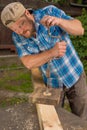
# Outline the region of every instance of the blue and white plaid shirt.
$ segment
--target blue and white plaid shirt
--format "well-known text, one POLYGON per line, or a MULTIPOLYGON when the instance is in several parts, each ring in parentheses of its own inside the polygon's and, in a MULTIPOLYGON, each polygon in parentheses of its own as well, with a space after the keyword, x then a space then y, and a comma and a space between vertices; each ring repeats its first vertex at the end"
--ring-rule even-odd
MULTIPOLYGON (((55 35, 56 36, 60 35, 62 40, 64 40, 67 44, 66 52, 64 56, 62 58, 56 59, 55 58, 51 60, 49 66, 50 64, 50 86, 55 87, 53 88, 58 88, 59 86, 59 80, 57 79, 61 79, 61 80, 66 87, 68 88, 72 86, 76 83, 83 71, 83 66, 73 46, 68 34, 66 33, 63 34, 64 30, 61 28, 57 26, 52 26, 50 30, 51 35, 55 35)), ((36 29, 37 37, 35 38, 33 37, 29 38, 25 38, 13 32, 13 40, 17 50, 19 57, 21 57, 27 55, 37 54, 44 51, 51 49, 59 40, 58 38, 54 38, 49 36, 48 33, 48 29, 42 25, 40 24, 40 20, 44 17, 42 16, 49 15, 54 16, 65 19, 74 19, 71 17, 66 15, 63 11, 59 9, 54 6, 51 5, 44 8, 37 10, 36 9, 33 13, 35 20, 36 29)), ((46 75, 47 67, 48 63, 47 63, 39 67, 42 73, 43 78, 45 83, 47 84, 47 79, 46 75)))

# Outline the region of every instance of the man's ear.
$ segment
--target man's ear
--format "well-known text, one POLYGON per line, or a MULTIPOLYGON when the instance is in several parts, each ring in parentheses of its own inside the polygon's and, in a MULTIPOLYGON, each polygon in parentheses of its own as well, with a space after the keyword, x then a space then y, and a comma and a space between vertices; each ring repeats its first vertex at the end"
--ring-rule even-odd
POLYGON ((25 14, 28 18, 30 15, 30 14, 28 10, 26 8, 25 13, 25 14))
POLYGON ((34 22, 34 18, 32 14, 30 14, 30 13, 26 8, 25 13, 26 17, 33 20, 34 22))

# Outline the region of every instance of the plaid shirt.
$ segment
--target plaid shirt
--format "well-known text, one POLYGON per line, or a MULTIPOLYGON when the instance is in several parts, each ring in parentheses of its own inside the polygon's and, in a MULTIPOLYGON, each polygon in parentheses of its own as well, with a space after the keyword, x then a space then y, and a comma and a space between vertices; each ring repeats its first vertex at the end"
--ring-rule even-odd
MULTIPOLYGON (((49 80, 50 86, 55 87, 53 88, 57 88, 61 85, 59 85, 60 81, 68 88, 74 85, 77 81, 82 73, 83 69, 83 66, 74 48, 67 32, 63 33, 64 31, 63 29, 57 26, 52 26, 50 29, 50 31, 51 35, 55 35, 56 36, 60 35, 62 40, 63 40, 67 43, 66 52, 64 56, 60 58, 56 59, 55 58, 50 61, 49 64, 50 72, 50 76, 49 80)), ((17 50, 19 57, 23 57, 22 56, 35 54, 51 49, 56 43, 57 42, 61 40, 58 38, 54 38, 48 35, 48 29, 44 26, 40 24, 40 20, 44 17, 42 16, 49 15, 54 16, 65 19, 74 19, 71 17, 66 15, 63 11, 59 9, 54 6, 51 5, 44 8, 37 10, 36 9, 33 13, 35 20, 36 31, 37 35, 35 39, 34 37, 29 38, 25 38, 13 32, 13 40, 17 50)), ((39 67, 42 73, 42 74, 45 84, 47 84, 47 76, 46 72, 47 72, 48 63, 45 64, 39 67)))

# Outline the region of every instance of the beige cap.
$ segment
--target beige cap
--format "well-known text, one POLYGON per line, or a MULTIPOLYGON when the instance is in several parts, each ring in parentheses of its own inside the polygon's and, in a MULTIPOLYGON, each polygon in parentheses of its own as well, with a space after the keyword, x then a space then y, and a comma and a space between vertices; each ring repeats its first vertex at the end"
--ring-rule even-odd
POLYGON ((7 27, 9 27, 17 20, 23 15, 26 9, 25 8, 20 2, 14 2, 9 4, 2 10, 1 15, 1 20, 3 24, 7 27))

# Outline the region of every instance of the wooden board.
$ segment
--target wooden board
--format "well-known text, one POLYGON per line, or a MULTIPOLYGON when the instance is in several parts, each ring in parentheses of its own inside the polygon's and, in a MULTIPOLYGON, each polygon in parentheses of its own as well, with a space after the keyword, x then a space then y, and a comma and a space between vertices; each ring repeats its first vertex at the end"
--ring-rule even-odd
POLYGON ((34 92, 30 94, 29 98, 29 102, 36 103, 42 103, 40 104, 45 103, 43 104, 57 105, 59 103, 61 96, 61 92, 62 90, 61 89, 57 89, 51 88, 49 89, 51 93, 51 96, 44 96, 44 94, 42 94, 46 91, 46 87, 43 81, 40 71, 36 68, 37 69, 33 69, 32 72, 32 81, 34 89, 34 92))
POLYGON ((40 130, 63 130, 62 126, 57 114, 55 109, 53 105, 47 105, 41 104, 37 104, 37 109, 39 120, 40 126, 40 130))

